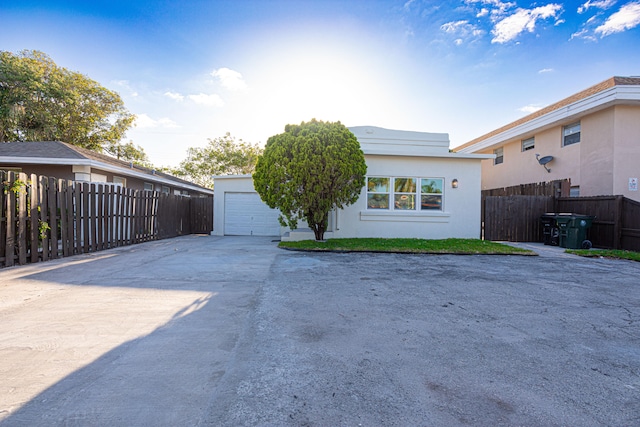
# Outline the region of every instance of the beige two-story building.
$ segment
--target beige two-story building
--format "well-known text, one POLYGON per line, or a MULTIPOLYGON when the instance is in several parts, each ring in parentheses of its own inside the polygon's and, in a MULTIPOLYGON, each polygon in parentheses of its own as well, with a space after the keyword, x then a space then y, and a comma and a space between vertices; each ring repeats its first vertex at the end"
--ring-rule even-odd
POLYGON ((612 77, 600 83, 482 136, 454 149, 455 152, 495 154, 495 159, 482 160, 482 190, 567 178, 571 179, 571 194, 576 196, 621 195, 640 202, 640 192, 638 182, 640 175, 640 77, 612 77))

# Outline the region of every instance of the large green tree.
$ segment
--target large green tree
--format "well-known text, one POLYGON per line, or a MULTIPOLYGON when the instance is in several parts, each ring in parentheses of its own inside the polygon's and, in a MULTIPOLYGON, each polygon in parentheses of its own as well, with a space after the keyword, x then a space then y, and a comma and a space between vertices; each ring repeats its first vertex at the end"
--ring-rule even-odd
POLYGON ((284 133, 273 136, 268 139, 263 155, 259 158, 253 175, 254 187, 268 207, 280 209, 280 223, 295 229, 299 220, 305 220, 314 233, 316 240, 322 240, 328 225, 328 218, 331 210, 348 206, 357 200, 365 183, 366 167, 364 156, 357 139, 341 122, 325 122, 314 120, 296 125, 286 125, 284 133))
POLYGON ((213 175, 232 175, 251 174, 255 167, 258 157, 262 153, 262 149, 259 145, 246 142, 241 139, 237 140, 227 132, 223 137, 208 139, 208 144, 204 147, 188 148, 187 153, 187 158, 181 162, 179 168, 171 172, 206 187, 213 188, 213 175))
POLYGON ((47 55, 38 51, 26 50, 16 54, 0 50, 0 142, 13 141, 62 141, 85 148, 117 155, 119 152, 134 156, 129 161, 141 156, 146 157, 140 148, 129 144, 120 144, 122 139, 135 120, 135 116, 126 109, 120 96, 115 92, 107 89, 85 75, 60 67, 47 55))

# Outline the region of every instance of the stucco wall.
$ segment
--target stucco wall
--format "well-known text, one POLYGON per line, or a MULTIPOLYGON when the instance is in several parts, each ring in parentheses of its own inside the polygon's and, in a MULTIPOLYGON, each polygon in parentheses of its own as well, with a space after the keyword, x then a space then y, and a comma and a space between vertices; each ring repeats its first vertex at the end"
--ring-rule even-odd
MULTIPOLYGON (((614 143, 614 108, 610 108, 585 117, 581 120, 581 146, 579 162, 582 173, 580 183, 580 196, 613 195, 614 143)), ((572 185, 576 185, 576 183, 572 181, 572 185)))
MULTIPOLYGON (((640 107, 624 106, 615 106, 571 121, 581 121, 581 142, 564 147, 562 145, 562 133, 565 123, 508 141, 503 145, 504 153, 504 163, 495 166, 492 160, 483 160, 482 165, 482 188, 487 189, 511 186, 521 184, 569 178, 573 186, 580 186, 580 196, 621 194, 637 200, 638 196, 628 192, 628 178, 640 174, 638 166, 639 158, 640 107), (535 149, 522 152, 521 140, 535 136, 535 149), (551 172, 547 172, 536 160, 535 153, 542 157, 553 156, 554 160, 547 165, 551 172)), ((484 153, 493 153, 493 148, 482 151, 484 153)))
MULTIPOLYGON (((435 239, 455 237, 462 238, 480 238, 480 163, 478 159, 467 159, 397 156, 366 155, 369 176, 431 178, 443 178, 443 211, 418 211, 367 210, 367 202, 366 187, 363 187, 360 197, 356 203, 331 215, 328 229, 333 231, 331 237, 337 238, 354 237, 405 237, 435 239), (453 179, 458 179, 458 188, 452 188, 451 183, 453 179)), ((250 175, 241 177, 219 177, 215 178, 214 234, 222 235, 224 231, 224 194, 232 192, 255 192, 250 175)), ((289 230, 282 227, 283 233, 289 230)))
POLYGON ((366 187, 362 190, 359 201, 336 214, 333 237, 408 237, 434 239, 454 237, 467 238, 480 238, 480 165, 478 159, 463 159, 416 157, 382 156, 367 155, 368 176, 393 177, 444 178, 443 199, 443 211, 418 211, 367 210, 366 187), (455 177, 460 185, 455 190, 451 186, 451 182, 455 177))
MULTIPOLYGON (((482 189, 488 189, 513 186, 521 184, 547 181, 570 178, 573 185, 580 185, 581 178, 579 157, 582 143, 573 144, 562 148, 562 126, 555 127, 508 141, 502 146, 504 151, 504 159, 503 163, 495 165, 492 159, 482 161, 482 189), (522 152, 522 140, 535 136, 535 148, 522 152), (553 161, 547 165, 549 172, 537 162, 536 153, 541 157, 553 156, 553 161)), ((493 154, 493 149, 488 149, 482 153, 493 154)))
POLYGON ((640 201, 640 191, 629 191, 629 178, 636 178, 640 179, 640 106, 617 106, 615 110, 615 137, 617 142, 614 151, 613 190, 614 194, 620 194, 637 201, 640 201))

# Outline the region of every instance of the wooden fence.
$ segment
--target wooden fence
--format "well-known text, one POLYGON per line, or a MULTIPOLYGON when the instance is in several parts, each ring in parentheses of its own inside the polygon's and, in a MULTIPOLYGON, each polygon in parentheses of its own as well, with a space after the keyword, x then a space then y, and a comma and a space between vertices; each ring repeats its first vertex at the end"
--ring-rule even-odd
POLYGON ((570 179, 518 185, 509 187, 482 190, 481 207, 482 237, 487 240, 524 242, 540 240, 541 231, 539 219, 541 215, 547 212, 553 212, 555 208, 554 202, 557 197, 569 195, 570 179))
POLYGON ((567 180, 549 182, 482 191, 482 206, 483 237, 487 240, 525 242, 532 241, 542 241, 542 234, 540 216, 548 212, 570 213, 595 216, 592 226, 587 232, 587 236, 595 247, 621 249, 640 251, 640 203, 621 196, 575 197, 566 197, 571 183, 567 180))
POLYGON ((622 249, 640 251, 640 203, 622 196, 606 196, 571 198, 558 198, 557 203, 557 212, 564 212, 596 216, 587 235, 595 247, 604 248, 622 249))
POLYGON ((542 233, 540 219, 541 215, 547 212, 553 212, 554 206, 554 198, 549 196, 510 195, 512 196, 489 196, 484 198, 484 240, 501 241, 524 242, 540 241, 542 233))
POLYGON ((115 185, 78 182, 27 174, 0 171, 0 179, 4 187, 0 194, 0 267, 26 264, 139 243, 193 233, 209 233, 213 228, 213 198, 192 198, 147 191, 136 191, 115 185))

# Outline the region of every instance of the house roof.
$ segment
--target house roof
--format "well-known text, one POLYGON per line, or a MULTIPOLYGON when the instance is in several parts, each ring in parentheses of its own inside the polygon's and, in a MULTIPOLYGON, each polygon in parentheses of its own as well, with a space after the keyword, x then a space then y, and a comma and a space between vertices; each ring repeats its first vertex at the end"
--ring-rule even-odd
POLYGON ((406 156, 431 157, 465 159, 476 159, 494 158, 493 154, 489 156, 482 154, 462 154, 449 152, 449 135, 445 133, 420 132, 388 129, 372 126, 357 126, 348 128, 357 138, 362 150, 365 155, 406 156))
POLYGON ((59 141, 40 141, 38 142, 6 142, 0 143, 0 164, 45 164, 68 165, 88 165, 100 169, 163 184, 167 184, 196 191, 213 194, 212 190, 168 174, 144 167, 100 153, 59 141))
MULTIPOLYGON (((591 109, 603 108, 612 103, 618 101, 628 100, 640 101, 640 91, 634 96, 616 96, 617 92, 613 97, 600 96, 619 88, 626 86, 636 86, 640 87, 640 77, 627 77, 615 76, 548 106, 508 124, 492 131, 455 148, 454 151, 473 152, 474 148, 483 149, 487 147, 474 147, 478 144, 484 141, 490 140, 506 132, 520 128, 525 129, 531 129, 525 125, 532 123, 537 120, 539 124, 549 124, 549 120, 545 121, 545 117, 549 118, 553 115, 554 119, 558 118, 567 119, 573 114, 582 113, 591 109), (571 109, 570 107, 582 102, 585 108, 581 108, 571 109), (564 109, 567 114, 554 114, 562 111, 564 109), (589 103, 585 101, 594 101, 589 103)), ((511 132, 512 135, 518 132, 511 132)))

